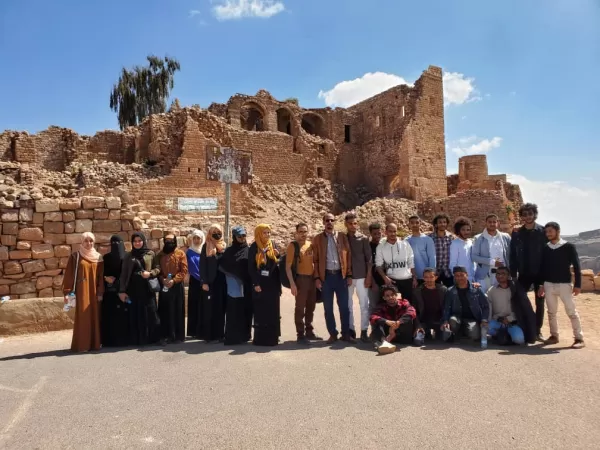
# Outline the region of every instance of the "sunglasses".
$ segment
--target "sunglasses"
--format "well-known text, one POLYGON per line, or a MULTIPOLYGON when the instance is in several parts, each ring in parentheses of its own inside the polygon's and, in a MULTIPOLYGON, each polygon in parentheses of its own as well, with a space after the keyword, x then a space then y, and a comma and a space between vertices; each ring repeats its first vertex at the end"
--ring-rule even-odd
POLYGON ((334 221, 334 219, 325 219, 324 221, 327 223, 333 223, 334 221))

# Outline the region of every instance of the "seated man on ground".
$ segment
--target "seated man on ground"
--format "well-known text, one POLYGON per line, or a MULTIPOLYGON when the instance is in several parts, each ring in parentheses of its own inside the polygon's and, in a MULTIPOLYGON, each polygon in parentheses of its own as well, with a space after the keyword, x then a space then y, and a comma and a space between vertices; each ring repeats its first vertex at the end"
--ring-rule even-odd
POLYGON ((458 337, 466 336, 473 340, 479 340, 481 336, 481 327, 487 328, 489 316, 489 304, 486 296, 480 288, 474 286, 469 282, 467 268, 460 266, 455 266, 453 270, 454 280, 454 285, 446 293, 441 329, 444 333, 444 340, 449 340, 458 337))
POLYGON ((382 287, 383 300, 374 311, 370 319, 375 346, 378 347, 384 340, 390 343, 412 344, 415 328, 416 311, 407 300, 401 298, 396 287, 392 285, 387 285, 382 287))
POLYGON ((436 269, 432 267, 424 268, 423 275, 424 283, 416 288, 413 293, 413 301, 412 303, 416 310, 417 314, 417 327, 423 329, 426 339, 432 339, 432 330, 435 330, 435 338, 441 338, 442 334, 439 329, 442 323, 442 315, 444 307, 444 302, 447 289, 443 284, 436 284, 437 276, 436 269))
POLYGON ((501 329, 505 327, 511 342, 521 346, 527 342, 534 343, 536 338, 536 329, 535 314, 526 293, 521 286, 516 285, 509 277, 509 269, 505 266, 501 266, 496 269, 496 278, 498 285, 490 288, 487 294, 490 305, 492 319, 489 325, 489 333, 492 337, 496 337, 501 329))

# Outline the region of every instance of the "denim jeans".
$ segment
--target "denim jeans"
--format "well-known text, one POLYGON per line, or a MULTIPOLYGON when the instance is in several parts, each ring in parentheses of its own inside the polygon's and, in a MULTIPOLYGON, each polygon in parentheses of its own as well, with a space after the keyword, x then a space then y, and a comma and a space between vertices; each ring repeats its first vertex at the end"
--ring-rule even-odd
MULTIPOLYGON (((520 326, 511 324, 508 327, 507 331, 510 336, 513 343, 519 345, 524 345, 525 341, 524 333, 520 326)), ((489 324, 488 332, 490 336, 495 336, 498 331, 504 325, 496 320, 491 320, 489 324)))
POLYGON ((338 336, 333 307, 333 299, 335 294, 340 315, 342 336, 347 336, 349 333, 349 310, 348 287, 347 281, 343 278, 341 272, 336 274, 325 274, 325 280, 322 284, 322 289, 321 294, 323 302, 326 324, 329 334, 333 336, 338 336))

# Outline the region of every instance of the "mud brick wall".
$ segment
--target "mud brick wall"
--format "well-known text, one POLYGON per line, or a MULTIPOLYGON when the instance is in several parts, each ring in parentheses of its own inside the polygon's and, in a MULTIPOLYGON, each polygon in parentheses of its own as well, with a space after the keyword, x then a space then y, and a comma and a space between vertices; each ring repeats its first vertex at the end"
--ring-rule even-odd
MULTIPOLYGON (((32 200, 16 202, 15 208, 0 210, 0 295, 9 295, 12 299, 58 297, 63 296, 61 288, 63 273, 71 253, 78 250, 81 242, 81 232, 92 231, 96 237, 98 250, 104 254, 110 250, 110 238, 114 233, 122 236, 126 243, 126 250, 131 250, 130 237, 135 230, 141 230, 148 237, 149 247, 154 250, 159 250, 164 233, 163 229, 150 229, 147 223, 151 218, 151 213, 142 211, 136 212, 123 206, 120 197, 88 197, 78 198, 32 200)), ((184 239, 179 237, 179 245, 185 245, 184 239)))

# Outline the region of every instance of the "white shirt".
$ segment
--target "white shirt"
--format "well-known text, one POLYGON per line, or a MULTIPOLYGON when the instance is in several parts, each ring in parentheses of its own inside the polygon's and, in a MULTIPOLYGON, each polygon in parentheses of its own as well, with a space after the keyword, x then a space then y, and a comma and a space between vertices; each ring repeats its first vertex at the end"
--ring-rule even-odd
POLYGON ((471 239, 464 240, 460 238, 455 238, 450 245, 450 259, 449 268, 451 272, 455 266, 464 266, 467 270, 468 276, 470 281, 474 281, 475 267, 471 254, 473 242, 471 239))
POLYGON ((500 234, 497 230, 496 235, 492 236, 487 232, 487 228, 481 233, 489 242, 490 247, 490 251, 491 267, 495 267, 495 263, 496 259, 500 260, 503 264, 507 264, 504 260, 504 252, 502 239, 500 234))
POLYGON ((381 267, 386 275, 390 278, 397 280, 404 280, 412 278, 412 273, 410 269, 414 269, 414 254, 410 243, 404 240, 398 239, 394 245, 386 241, 379 244, 376 250, 376 255, 375 262, 377 267, 381 267))

